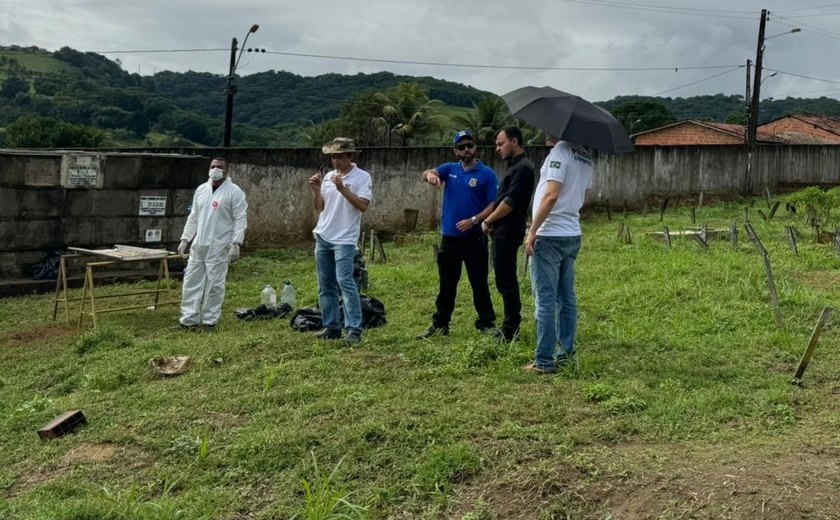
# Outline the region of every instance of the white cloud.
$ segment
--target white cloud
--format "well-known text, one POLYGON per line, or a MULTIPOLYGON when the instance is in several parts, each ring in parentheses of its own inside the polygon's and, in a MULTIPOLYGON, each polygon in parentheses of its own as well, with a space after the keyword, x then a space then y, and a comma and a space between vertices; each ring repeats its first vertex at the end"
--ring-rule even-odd
MULTIPOLYGON (((126 70, 146 75, 162 70, 213 72, 222 75, 227 71, 231 38, 242 40, 252 23, 261 24, 258 32, 249 36, 248 45, 283 52, 391 60, 521 66, 613 68, 678 67, 678 71, 583 71, 487 69, 384 63, 270 54, 244 55, 239 70, 244 75, 273 68, 303 75, 388 71, 400 74, 425 75, 464 83, 500 94, 524 85, 551 85, 600 101, 619 95, 654 94, 707 78, 727 69, 690 70, 692 66, 741 65, 754 57, 761 7, 772 10, 766 35, 780 34, 801 23, 803 31, 767 41, 765 66, 786 72, 840 81, 834 57, 840 42, 840 9, 815 0, 803 6, 782 0, 728 2, 721 0, 612 0, 606 6, 598 0, 564 1, 413 1, 359 0, 355 2, 246 0, 239 2, 216 0, 150 0, 135 3, 92 0, 2 0, 4 15, 0 23, 0 44, 36 45, 53 51, 65 45, 84 51, 218 48, 219 52, 183 53, 108 54, 111 59, 120 58, 126 70)), ((761 89, 774 97, 840 95, 840 85, 780 74, 766 82, 761 89)), ((720 76, 664 94, 673 97, 721 93, 743 95, 746 71, 743 67, 720 76)))

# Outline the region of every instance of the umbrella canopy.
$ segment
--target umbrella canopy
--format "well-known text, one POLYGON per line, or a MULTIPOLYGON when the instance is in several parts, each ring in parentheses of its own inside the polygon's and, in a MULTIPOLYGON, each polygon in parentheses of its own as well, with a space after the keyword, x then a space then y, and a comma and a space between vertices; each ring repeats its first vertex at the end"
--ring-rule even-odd
POLYGON ((623 125, 607 111, 578 96, 549 87, 534 87, 528 86, 513 91, 501 96, 514 116, 543 130, 563 140, 615 153, 633 152, 633 145, 623 125))

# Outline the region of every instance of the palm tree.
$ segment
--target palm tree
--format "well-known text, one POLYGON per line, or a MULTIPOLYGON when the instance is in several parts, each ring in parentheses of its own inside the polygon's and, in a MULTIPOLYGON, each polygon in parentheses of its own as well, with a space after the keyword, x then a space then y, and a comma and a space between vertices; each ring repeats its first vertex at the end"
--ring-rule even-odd
POLYGON ((473 103, 474 110, 468 114, 452 116, 452 121, 462 129, 470 130, 476 138, 478 144, 489 145, 494 144, 494 138, 496 133, 505 126, 514 124, 515 120, 511 115, 505 102, 499 96, 489 96, 477 103, 473 103))
POLYGON ((442 124, 442 118, 434 112, 444 104, 438 100, 430 100, 424 90, 417 83, 402 83, 387 92, 381 92, 374 95, 374 99, 382 106, 381 117, 375 118, 374 122, 381 131, 385 131, 390 145, 390 136, 394 131, 400 138, 403 146, 408 146, 410 140, 427 136, 442 124))

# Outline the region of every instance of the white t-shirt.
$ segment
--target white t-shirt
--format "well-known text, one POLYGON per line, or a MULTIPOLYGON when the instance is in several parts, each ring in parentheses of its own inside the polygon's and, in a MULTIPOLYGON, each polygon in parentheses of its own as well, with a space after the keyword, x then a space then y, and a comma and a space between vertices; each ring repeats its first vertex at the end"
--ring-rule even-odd
POLYGON ((593 162, 591 156, 583 146, 559 140, 551 150, 540 171, 540 176, 533 199, 532 214, 536 215, 549 181, 554 181, 562 183, 560 194, 549 215, 537 231, 537 236, 581 236, 579 212, 584 202, 586 189, 593 187, 593 162))
MULTIPOLYGON (((335 185, 331 180, 334 175, 338 175, 338 171, 334 170, 326 174, 321 184, 320 192, 324 202, 324 209, 319 215, 318 222, 313 232, 329 243, 341 245, 356 244, 360 234, 361 218, 362 212, 356 208, 337 190, 335 185)), ((354 162, 352 169, 343 180, 344 185, 353 193, 359 197, 372 201, 372 181, 369 173, 357 167, 354 162)))

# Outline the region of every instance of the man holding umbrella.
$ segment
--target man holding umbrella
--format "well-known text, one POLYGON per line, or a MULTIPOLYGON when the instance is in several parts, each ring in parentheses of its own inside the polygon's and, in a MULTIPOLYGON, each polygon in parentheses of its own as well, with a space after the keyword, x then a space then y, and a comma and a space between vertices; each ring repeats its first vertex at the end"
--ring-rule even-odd
POLYGON ((554 145, 541 169, 532 207, 533 220, 525 241, 526 252, 532 257, 532 289, 535 295, 537 330, 537 344, 535 360, 523 368, 541 373, 554 373, 558 367, 574 360, 577 323, 576 295, 574 289, 574 263, 580 249, 581 235, 579 212, 593 180, 593 163, 589 147, 613 153, 633 152, 633 145, 625 129, 608 111, 575 95, 549 87, 529 87, 518 89, 502 96, 512 115, 536 126, 551 135, 549 143, 554 145), (557 346, 561 349, 555 357, 557 346))
POLYGON ((535 360, 523 368, 542 373, 554 373, 558 367, 574 360, 577 323, 576 295, 574 285, 574 263, 581 246, 581 231, 579 215, 587 191, 593 184, 593 163, 589 152, 582 146, 549 137, 549 144, 554 144, 541 169, 532 207, 533 220, 525 241, 526 253, 533 257, 531 275, 536 307, 537 342, 535 360), (555 348, 561 348, 555 358, 555 348))

